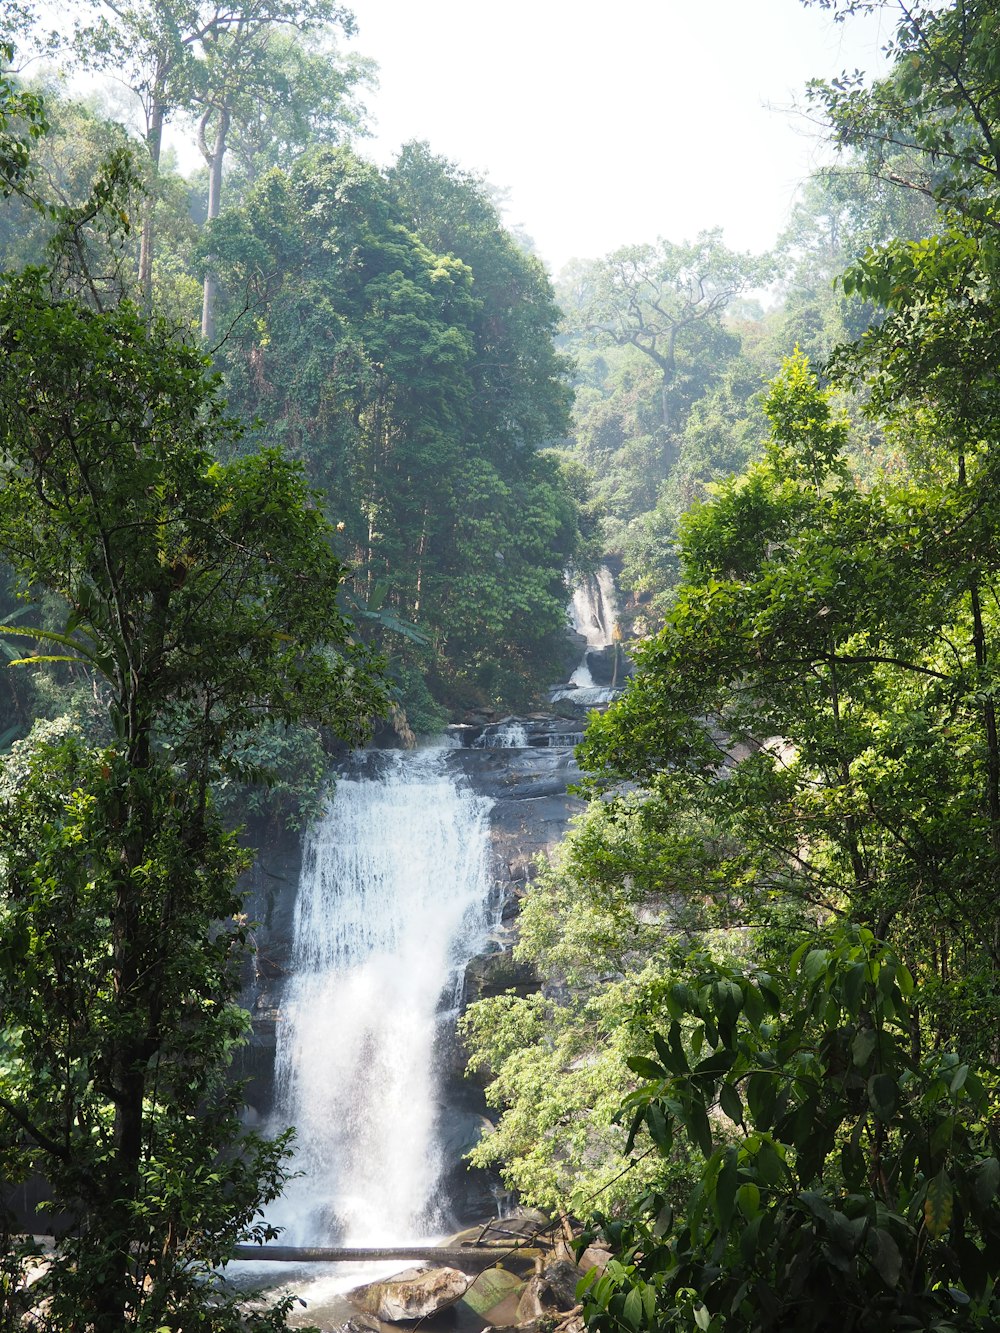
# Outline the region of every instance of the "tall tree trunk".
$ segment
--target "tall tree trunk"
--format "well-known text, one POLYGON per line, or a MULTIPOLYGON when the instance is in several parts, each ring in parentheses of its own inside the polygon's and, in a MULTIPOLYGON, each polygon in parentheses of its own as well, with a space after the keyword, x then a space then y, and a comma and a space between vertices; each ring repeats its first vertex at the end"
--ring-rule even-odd
MULTIPOLYGON (((986 771, 984 789, 984 804, 989 828, 990 844, 995 866, 1000 864, 1000 739, 998 729, 996 706, 988 682, 985 678, 990 658, 986 628, 982 611, 978 572, 974 566, 969 569, 968 580, 972 618, 972 639, 978 676, 979 691, 983 701, 982 706, 983 725, 986 747, 986 771)), ((1000 964, 1000 915, 995 914, 988 935, 988 942, 995 965, 1000 964)), ((967 486, 965 454, 960 453, 958 463, 958 480, 961 487, 967 486)))
MULTIPOLYGON (((206 109, 199 123, 199 145, 209 167, 209 185, 207 219, 208 223, 218 217, 221 209, 222 178, 227 136, 231 118, 228 106, 206 109), (213 112, 217 112, 218 120, 212 149, 208 147, 206 129, 213 112)), ((213 261, 210 256, 204 280, 201 331, 203 340, 210 341, 215 337, 215 306, 217 290, 217 280, 211 268, 213 261)))
POLYGON ((148 310, 152 304, 152 273, 154 246, 155 209, 158 190, 159 167, 161 156, 163 130, 166 109, 164 103, 164 72, 157 75, 154 85, 147 124, 146 142, 150 163, 149 193, 144 203, 139 266, 139 284, 142 301, 148 310))

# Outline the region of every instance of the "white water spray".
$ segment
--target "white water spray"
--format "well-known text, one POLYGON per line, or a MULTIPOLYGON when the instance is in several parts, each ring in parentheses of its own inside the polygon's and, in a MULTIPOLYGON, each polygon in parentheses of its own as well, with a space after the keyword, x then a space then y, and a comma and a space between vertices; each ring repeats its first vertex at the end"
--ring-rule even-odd
POLYGON ((386 753, 381 778, 339 779, 330 808, 308 838, 295 915, 293 974, 284 1004, 276 1057, 277 1123, 297 1126, 295 1167, 303 1176, 290 1184, 274 1215, 286 1244, 386 1245, 412 1242, 438 1229, 443 1221, 437 1189, 442 1164, 437 1139, 437 1081, 434 1070, 435 1044, 444 1012, 457 1006, 466 962, 481 948, 488 929, 488 799, 459 788, 445 770, 443 749, 408 755, 386 753))
POLYGON ((512 720, 507 721, 485 728, 481 735, 473 742, 473 748, 502 749, 523 748, 528 745, 527 729, 523 723, 512 720))

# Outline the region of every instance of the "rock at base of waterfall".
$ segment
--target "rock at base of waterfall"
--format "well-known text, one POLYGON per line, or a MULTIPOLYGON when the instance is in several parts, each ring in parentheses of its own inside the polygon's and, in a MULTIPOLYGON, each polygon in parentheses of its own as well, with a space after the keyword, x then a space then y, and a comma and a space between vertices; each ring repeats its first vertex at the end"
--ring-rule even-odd
POLYGON ((489 1324, 506 1323, 514 1318, 521 1289, 524 1284, 521 1278, 501 1266, 481 1270, 472 1280, 462 1301, 489 1324))
POLYGON ((335 1333, 379 1333, 379 1324, 375 1321, 370 1322, 362 1318, 350 1317, 343 1323, 336 1326, 335 1333))
POLYGON ((610 1251, 600 1246, 590 1245, 579 1257, 579 1266, 585 1272, 596 1268, 602 1275, 612 1255, 610 1251))
POLYGON ((387 1322, 407 1321, 427 1318, 459 1301, 466 1294, 470 1281, 466 1275, 453 1268, 413 1269, 404 1271, 390 1278, 372 1283, 348 1292, 347 1299, 363 1312, 387 1322))
POLYGON ((532 1241, 551 1225, 550 1218, 541 1210, 519 1206, 516 1211, 509 1212, 493 1220, 483 1229, 482 1236, 483 1241, 494 1241, 517 1237, 532 1241))
POLYGON ((546 1314, 537 1319, 524 1322, 488 1325, 488 1333, 585 1333, 584 1322, 578 1308, 557 1320, 550 1314, 546 1314))
POLYGON ((529 1279, 521 1296, 517 1307, 516 1322, 522 1324, 576 1309, 576 1285, 583 1276, 582 1270, 568 1260, 557 1260, 545 1266, 544 1272, 529 1279))

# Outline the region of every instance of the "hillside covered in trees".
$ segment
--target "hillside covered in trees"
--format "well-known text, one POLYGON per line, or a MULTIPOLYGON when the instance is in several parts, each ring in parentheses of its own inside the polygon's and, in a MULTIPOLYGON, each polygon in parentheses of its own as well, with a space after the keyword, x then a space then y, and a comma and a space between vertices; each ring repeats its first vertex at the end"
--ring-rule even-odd
MULTIPOLYGON (((550 275, 503 218, 491 186, 413 141, 383 170, 363 153, 369 62, 337 47, 352 15, 327 1, 253 0, 238 7, 139 1, 92 8, 58 35, 28 5, 0 5, 0 650, 10 667, 0 678, 0 1179, 46 1178, 69 1224, 42 1282, 52 1329, 281 1328, 289 1304, 253 1312, 211 1276, 282 1186, 286 1145, 246 1131, 227 1069, 247 1026, 235 998, 250 939, 235 882, 246 861, 231 828, 251 813, 295 824, 315 813, 332 750, 392 727, 404 741, 465 717, 541 707, 566 666, 566 605, 574 580, 605 562, 616 572, 636 674, 618 701, 591 721, 580 754, 588 773, 588 810, 524 899, 518 955, 542 978, 538 993, 483 999, 466 1016, 466 1039, 499 1117, 475 1152, 530 1203, 572 1214, 614 1257, 579 1293, 592 1330, 993 1329, 1000 1323, 1000 985, 1000 740, 996 704, 1000 582, 997 442, 1000 317, 1000 8, 989 0, 897 6, 884 79, 817 81, 810 94, 841 156, 809 182, 770 255, 732 252, 719 231, 643 241, 550 275), (142 113, 140 127, 19 73, 25 53, 125 81, 142 113), (185 176, 163 148, 167 125, 187 128, 206 165, 185 176)), ((31 1248, 1 1221, 0 1291, 13 1329, 31 1248)), ((823 2, 844 20, 868 4, 823 2)))

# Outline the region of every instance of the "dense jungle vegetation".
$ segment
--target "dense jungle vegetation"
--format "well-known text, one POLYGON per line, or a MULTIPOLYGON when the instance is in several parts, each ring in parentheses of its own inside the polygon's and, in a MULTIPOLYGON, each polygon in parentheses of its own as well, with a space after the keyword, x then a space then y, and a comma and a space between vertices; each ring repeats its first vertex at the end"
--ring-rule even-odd
POLYGON ((761 321, 736 296, 761 278, 751 258, 726 255, 714 234, 687 248, 658 242, 576 270, 562 299, 584 350, 576 430, 642 632, 637 673, 621 700, 591 722, 581 753, 593 799, 556 861, 527 895, 518 954, 540 971, 540 993, 481 1001, 466 1021, 475 1059, 489 1072, 500 1128, 475 1151, 534 1201, 588 1218, 616 1255, 583 1296, 590 1326, 598 1330, 996 1328, 1000 1165, 996 875, 1000 850, 1000 751, 997 732, 997 211, 1000 13, 994 4, 898 5, 891 74, 871 87, 846 77, 812 86, 846 164, 805 192, 784 241, 784 304, 761 321))
MULTIPOLYGON (((413 142, 386 171, 363 157, 365 62, 337 50, 352 16, 326 0, 251 0, 234 8, 135 0, 92 10, 56 43, 27 6, 0 5, 0 590, 6 670, 0 680, 0 1178, 44 1176, 70 1225, 42 1282, 51 1328, 136 1329, 281 1327, 286 1309, 250 1312, 208 1276, 282 1185, 284 1148, 242 1131, 226 1069, 247 1022, 235 1003, 248 934, 235 884, 245 859, 229 827, 237 813, 301 821, 314 806, 331 744, 358 741, 383 717, 425 733, 468 710, 530 707, 564 668, 567 580, 607 559, 617 573, 638 671, 619 703, 592 721, 582 751, 592 802, 524 902, 520 953, 543 979, 537 995, 484 1000, 469 1013, 466 1035, 501 1117, 476 1158, 499 1166, 526 1200, 574 1213, 616 1254, 582 1296, 594 1330, 987 1329, 1000 1325, 1000 1124, 997 1117, 1000 801, 997 677, 1000 8, 983 0, 891 9, 898 22, 887 78, 817 82, 810 93, 840 149, 839 164, 810 181, 772 255, 734 254, 717 232, 632 246, 550 278, 505 226, 489 186, 413 142), (137 136, 105 109, 19 78, 19 55, 47 45, 53 62, 123 72, 145 119, 137 136), (206 168, 185 178, 162 147, 167 123, 189 126, 206 168)), ((19 1328, 19 1287, 30 1248, 4 1232, 0 1276, 6 1327, 19 1328)), ((820 0, 846 21, 866 0, 820 0)))

